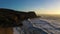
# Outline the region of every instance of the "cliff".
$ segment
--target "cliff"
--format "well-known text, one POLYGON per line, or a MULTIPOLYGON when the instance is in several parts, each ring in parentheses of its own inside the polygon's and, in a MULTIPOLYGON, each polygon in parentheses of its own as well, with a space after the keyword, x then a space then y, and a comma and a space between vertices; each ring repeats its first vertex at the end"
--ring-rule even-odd
POLYGON ((35 13, 33 12, 28 12, 18 11, 10 9, 0 8, 0 26, 3 27, 13 27, 20 26, 24 25, 20 22, 22 21, 29 18, 33 18, 37 17, 35 13))

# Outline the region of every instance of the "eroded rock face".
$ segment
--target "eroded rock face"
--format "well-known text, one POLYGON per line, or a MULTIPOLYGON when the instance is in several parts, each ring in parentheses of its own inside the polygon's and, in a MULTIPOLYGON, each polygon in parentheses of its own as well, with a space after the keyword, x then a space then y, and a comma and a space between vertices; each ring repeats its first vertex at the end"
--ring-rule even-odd
POLYGON ((27 13, 29 14, 27 15, 29 19, 30 18, 36 18, 38 16, 34 13, 36 12, 31 11, 27 13))
POLYGON ((20 22, 22 21, 29 18, 33 18, 37 16, 36 15, 34 12, 27 12, 17 11, 9 9, 6 9, 0 8, 0 26, 3 27, 13 27, 20 26, 24 25, 20 22))

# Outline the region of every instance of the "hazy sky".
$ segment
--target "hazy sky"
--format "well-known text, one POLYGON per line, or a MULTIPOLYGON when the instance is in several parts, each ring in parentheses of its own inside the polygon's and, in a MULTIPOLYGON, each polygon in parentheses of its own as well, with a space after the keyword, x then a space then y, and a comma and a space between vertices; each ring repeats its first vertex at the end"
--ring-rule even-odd
POLYGON ((32 10, 39 14, 60 14, 60 0, 0 0, 0 8, 8 8, 18 10, 27 11, 31 11, 32 10))

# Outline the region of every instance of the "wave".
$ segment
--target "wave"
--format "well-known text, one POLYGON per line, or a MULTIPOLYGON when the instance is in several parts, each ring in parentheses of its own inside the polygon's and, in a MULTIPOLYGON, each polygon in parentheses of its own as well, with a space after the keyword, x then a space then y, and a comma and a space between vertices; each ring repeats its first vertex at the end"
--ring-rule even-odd
POLYGON ((33 24, 33 27, 36 27, 41 29, 49 34, 53 33, 54 34, 59 34, 60 32, 60 22, 59 22, 56 20, 50 20, 38 18, 34 18, 36 19, 32 19, 28 20, 33 24))

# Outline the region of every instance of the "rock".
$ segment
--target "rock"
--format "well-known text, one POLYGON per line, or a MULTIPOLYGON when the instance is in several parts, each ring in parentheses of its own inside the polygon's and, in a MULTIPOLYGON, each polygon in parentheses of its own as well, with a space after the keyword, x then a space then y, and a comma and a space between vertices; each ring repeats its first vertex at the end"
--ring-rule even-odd
POLYGON ((35 13, 33 12, 26 12, 13 10, 12 9, 0 8, 0 26, 3 27, 13 27, 20 26, 24 25, 20 22, 22 21, 29 18, 33 18, 37 17, 35 13))

